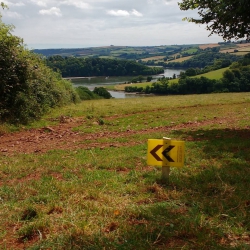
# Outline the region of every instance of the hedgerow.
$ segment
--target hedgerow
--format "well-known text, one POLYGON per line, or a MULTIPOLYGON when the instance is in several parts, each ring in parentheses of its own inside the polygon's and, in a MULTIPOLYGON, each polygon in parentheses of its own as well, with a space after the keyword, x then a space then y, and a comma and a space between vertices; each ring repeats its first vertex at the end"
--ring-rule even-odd
POLYGON ((12 34, 13 26, 7 25, 2 22, 0 17, 0 122, 22 123, 24 124, 40 118, 44 114, 51 108, 79 101, 79 97, 72 85, 69 81, 63 79, 59 73, 54 72, 45 65, 44 59, 28 50, 23 43, 23 39, 12 34))

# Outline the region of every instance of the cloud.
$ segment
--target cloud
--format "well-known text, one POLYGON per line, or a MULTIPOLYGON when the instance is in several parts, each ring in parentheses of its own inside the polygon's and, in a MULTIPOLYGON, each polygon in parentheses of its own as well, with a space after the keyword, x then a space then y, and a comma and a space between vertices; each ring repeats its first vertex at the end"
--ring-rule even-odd
POLYGON ((130 13, 128 11, 124 10, 110 10, 106 12, 110 15, 123 17, 128 16, 130 16, 130 13))
POLYGON ((62 16, 61 10, 60 9, 56 7, 52 7, 52 8, 46 10, 44 9, 39 11, 39 14, 44 15, 54 15, 60 17, 58 16, 62 16))
POLYGON ((39 6, 43 7, 47 7, 47 3, 42 1, 38 1, 35 3, 39 6))
POLYGON ((133 15, 137 16, 138 17, 142 17, 143 16, 142 13, 138 12, 137 10, 133 9, 131 13, 133 15))
POLYGON ((34 0, 30 0, 31 2, 38 6, 43 7, 47 7, 47 1, 45 0, 46 1, 42 0, 38 0, 40 1, 34 0))
POLYGON ((89 9, 90 7, 91 6, 87 3, 82 1, 76 0, 68 0, 64 1, 60 4, 64 5, 63 4, 65 5, 74 6, 81 9, 89 9))
POLYGON ((19 2, 15 3, 8 1, 4 1, 5 4, 10 7, 13 6, 17 6, 18 7, 26 5, 22 2, 19 2))
POLYGON ((153 45, 177 43, 177 44, 195 43, 203 41, 222 41, 214 35, 208 39, 209 32, 203 27, 181 21, 184 17, 190 15, 195 18, 196 11, 186 12, 180 11, 178 4, 181 0, 0 0, 4 2, 9 6, 9 10, 1 10, 3 23, 12 24, 16 27, 14 33, 24 39, 25 43, 35 48, 39 45, 40 47, 70 47, 74 46, 79 47, 103 46, 111 44, 119 45, 153 45))
POLYGON ((110 10, 106 12, 110 15, 111 15, 119 17, 124 17, 134 15, 132 16, 142 17, 143 15, 139 12, 137 10, 133 9, 133 10, 129 12, 125 10, 110 10))

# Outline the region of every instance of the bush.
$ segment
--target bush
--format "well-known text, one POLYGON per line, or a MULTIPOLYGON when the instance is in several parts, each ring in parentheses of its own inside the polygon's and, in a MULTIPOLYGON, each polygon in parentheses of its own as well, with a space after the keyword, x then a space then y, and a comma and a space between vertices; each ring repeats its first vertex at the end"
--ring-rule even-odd
POLYGON ((54 72, 46 66, 44 60, 39 56, 29 51, 23 44, 23 40, 20 38, 11 34, 12 30, 12 26, 6 25, 0 21, 0 94, 1 98, 0 103, 0 121, 25 124, 33 120, 38 119, 51 108, 67 104, 73 102, 77 102, 79 99, 78 95, 69 81, 63 80, 59 74, 54 72))
POLYGON ((108 99, 112 98, 112 95, 103 87, 95 87, 94 91, 93 92, 98 95, 106 99, 108 99))
POLYGON ((80 86, 76 88, 76 92, 77 92, 81 100, 85 100, 100 99, 101 97, 90 90, 86 87, 80 86))

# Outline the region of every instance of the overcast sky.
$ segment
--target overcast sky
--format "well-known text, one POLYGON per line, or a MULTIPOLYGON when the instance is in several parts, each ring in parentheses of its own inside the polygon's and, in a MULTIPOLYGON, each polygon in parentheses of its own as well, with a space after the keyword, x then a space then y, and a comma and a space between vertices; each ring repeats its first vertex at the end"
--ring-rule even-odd
POLYGON ((215 35, 208 37, 209 33, 204 26, 195 25, 181 20, 186 16, 194 16, 197 12, 185 12, 180 10, 177 3, 181 0, 7 0, 0 0, 7 4, 10 9, 2 11, 3 19, 5 23, 12 24, 16 27, 14 33, 23 38, 28 47, 33 49, 38 48, 73 48, 104 46, 114 45, 135 46, 141 46, 183 44, 215 43, 223 40, 215 35))

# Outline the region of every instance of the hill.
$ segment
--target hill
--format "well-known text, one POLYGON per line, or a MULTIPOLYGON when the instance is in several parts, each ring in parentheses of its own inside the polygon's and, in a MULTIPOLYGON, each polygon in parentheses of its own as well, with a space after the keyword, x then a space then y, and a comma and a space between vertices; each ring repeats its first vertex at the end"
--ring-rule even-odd
POLYGON ((232 53, 236 53, 236 54, 241 52, 250 51, 249 43, 246 43, 246 41, 240 41, 236 43, 202 44, 175 45, 148 46, 108 46, 100 47, 78 48, 72 48, 50 49, 38 49, 32 50, 36 53, 43 55, 47 57, 58 55, 64 57, 82 57, 86 58, 91 57, 95 57, 119 59, 131 59, 135 60, 152 65, 153 64, 163 63, 167 61, 175 60, 180 58, 187 59, 186 57, 194 55, 204 50, 214 48, 218 49, 218 51, 232 53))

